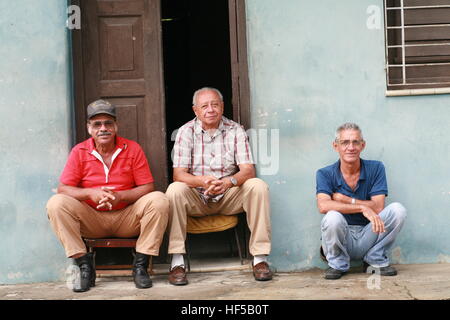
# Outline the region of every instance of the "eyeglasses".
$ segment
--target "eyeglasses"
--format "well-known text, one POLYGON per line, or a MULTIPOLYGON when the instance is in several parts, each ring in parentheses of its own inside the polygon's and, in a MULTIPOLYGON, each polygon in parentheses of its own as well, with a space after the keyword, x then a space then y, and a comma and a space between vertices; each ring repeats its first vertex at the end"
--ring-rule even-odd
POLYGON ((103 127, 101 126, 105 126, 105 128, 110 129, 114 127, 115 122, 112 120, 110 120, 100 121, 99 120, 97 121, 90 122, 90 125, 95 129, 99 129, 103 127))
POLYGON ((356 147, 360 147, 364 140, 339 140, 338 142, 341 146, 346 147, 347 147, 351 144, 356 147))

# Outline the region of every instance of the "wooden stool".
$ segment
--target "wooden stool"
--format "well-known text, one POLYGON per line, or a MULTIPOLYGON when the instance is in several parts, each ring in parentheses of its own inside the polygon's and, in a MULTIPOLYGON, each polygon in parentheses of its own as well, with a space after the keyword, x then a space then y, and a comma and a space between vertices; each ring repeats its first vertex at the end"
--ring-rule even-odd
MULTIPOLYGON (((238 233, 237 231, 238 217, 237 215, 217 215, 211 215, 199 217, 187 216, 187 234, 201 234, 215 232, 219 232, 234 229, 234 235, 240 259, 241 265, 244 264, 238 233)), ((190 252, 188 242, 190 241, 186 241, 187 261, 187 270, 190 271, 190 252)))
MULTIPOLYGON (((132 253, 134 257, 135 252, 135 248, 137 240, 137 238, 99 238, 101 239, 83 238, 89 253, 90 252, 95 252, 95 248, 132 248, 132 253)), ((134 265, 128 264, 130 265, 99 265, 95 264, 96 271, 97 270, 121 270, 132 269, 134 265)), ((152 264, 152 256, 150 256, 149 272, 151 273, 153 265, 152 264)), ((95 263, 95 258, 93 262, 95 263)))

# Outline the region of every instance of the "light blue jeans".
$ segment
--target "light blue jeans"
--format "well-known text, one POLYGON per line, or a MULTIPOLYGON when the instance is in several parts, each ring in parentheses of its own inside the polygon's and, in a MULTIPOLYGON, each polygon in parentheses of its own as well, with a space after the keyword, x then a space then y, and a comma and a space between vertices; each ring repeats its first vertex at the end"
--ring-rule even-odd
POLYGON ((337 211, 329 211, 322 220, 321 226, 323 251, 330 267, 345 272, 350 268, 350 260, 363 260, 370 265, 374 267, 384 267, 389 265, 389 260, 387 255, 403 225, 406 217, 406 209, 399 203, 392 203, 378 214, 384 223, 385 227, 385 232, 380 234, 373 232, 371 223, 364 226, 356 225, 349 225, 343 215, 337 211))

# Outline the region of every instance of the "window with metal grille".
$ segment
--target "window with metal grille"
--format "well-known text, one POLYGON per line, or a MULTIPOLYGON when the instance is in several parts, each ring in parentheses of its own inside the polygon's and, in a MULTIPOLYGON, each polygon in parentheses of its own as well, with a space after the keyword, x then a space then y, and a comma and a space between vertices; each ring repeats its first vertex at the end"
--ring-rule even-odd
POLYGON ((384 0, 385 12, 386 54, 387 90, 437 88, 450 87, 450 0, 384 0))

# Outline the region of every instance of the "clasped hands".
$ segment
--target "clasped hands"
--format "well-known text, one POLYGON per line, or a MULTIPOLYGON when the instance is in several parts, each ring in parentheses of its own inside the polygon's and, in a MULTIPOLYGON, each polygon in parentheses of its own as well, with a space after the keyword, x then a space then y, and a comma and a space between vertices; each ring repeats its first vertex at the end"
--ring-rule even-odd
POLYGON ((100 209, 107 208, 108 210, 112 210, 112 208, 120 202, 120 195, 118 192, 114 192, 115 187, 106 187, 104 186, 99 189, 92 189, 91 197, 91 200, 98 204, 96 208, 96 209, 100 209))
POLYGON ((206 196, 211 195, 213 196, 225 193, 231 186, 231 182, 227 179, 226 180, 218 179, 212 176, 205 176, 203 180, 203 187, 205 190, 204 195, 206 196))
MULTIPOLYGON (((372 223, 372 231, 375 233, 383 233, 385 232, 385 228, 384 223, 377 213, 370 207, 367 205, 362 204, 358 206, 362 209, 361 210, 362 214, 372 223)), ((347 204, 350 204, 352 198, 344 195, 340 193, 333 193, 332 198, 332 200, 347 204)))

